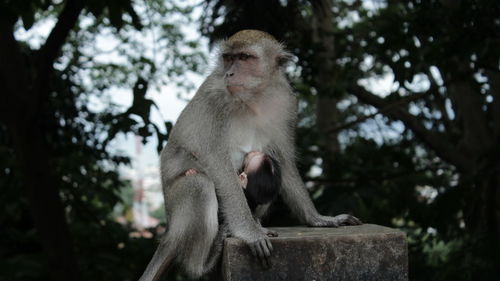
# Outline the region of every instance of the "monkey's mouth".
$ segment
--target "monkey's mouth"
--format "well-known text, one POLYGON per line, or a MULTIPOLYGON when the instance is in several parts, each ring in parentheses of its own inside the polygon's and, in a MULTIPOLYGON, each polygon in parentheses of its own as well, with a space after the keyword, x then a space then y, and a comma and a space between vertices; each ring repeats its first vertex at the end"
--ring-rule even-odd
POLYGON ((229 84, 226 86, 228 90, 231 94, 235 94, 242 91, 244 88, 244 86, 240 84, 229 84))

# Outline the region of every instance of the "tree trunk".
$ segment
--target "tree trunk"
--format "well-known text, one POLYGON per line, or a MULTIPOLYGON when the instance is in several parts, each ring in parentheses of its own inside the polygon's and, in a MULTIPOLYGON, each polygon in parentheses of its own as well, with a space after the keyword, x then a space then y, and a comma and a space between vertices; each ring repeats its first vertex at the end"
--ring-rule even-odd
POLYGON ((337 107, 339 99, 339 94, 335 90, 336 82, 338 74, 335 64, 336 55, 335 50, 334 25, 332 8, 332 1, 321 1, 313 6, 314 11, 313 26, 313 44, 316 48, 315 61, 313 66, 315 75, 313 83, 318 95, 316 107, 316 124, 319 135, 319 143, 321 148, 325 150, 323 160, 323 174, 331 172, 333 159, 340 152, 340 147, 337 132, 332 133, 331 129, 340 125, 340 113, 337 107))
POLYGON ((499 193, 500 175, 492 169, 488 170, 490 171, 479 174, 470 175, 474 182, 469 183, 468 193, 464 193, 466 204, 464 210, 465 227, 464 240, 464 244, 460 255, 461 259, 456 266, 464 266, 464 276, 470 280, 497 280, 500 271, 498 267, 498 260, 500 260, 500 243, 498 240, 500 233, 498 216, 499 214, 499 193))
POLYGON ((28 201, 33 220, 46 256, 48 269, 52 281, 60 281, 79 280, 77 262, 66 220, 64 208, 59 195, 58 185, 50 165, 50 158, 44 134, 39 125, 41 118, 41 106, 49 96, 47 84, 52 68, 41 70, 35 66, 33 57, 22 53, 13 35, 13 27, 10 22, 0 21, 0 32, 2 39, 0 46, 0 64, 2 68, 0 72, 0 80, 2 87, 2 100, 0 106, 0 119, 7 127, 9 136, 12 140, 16 161, 16 167, 23 181, 24 193, 28 201))
POLYGON ((51 280, 58 281, 79 280, 77 263, 70 234, 66 220, 64 208, 60 198, 57 181, 54 180, 48 153, 43 134, 35 121, 25 124, 20 122, 9 126, 9 133, 12 138, 18 166, 23 179, 24 193, 28 200, 35 226, 46 255, 51 280))
POLYGON ((491 172, 489 172, 484 175, 476 175, 472 177, 478 181, 473 183, 470 189, 470 193, 465 216, 466 226, 470 233, 474 234, 474 236, 486 238, 500 237, 498 221, 496 214, 497 210, 498 187, 500 182, 499 180, 499 176, 491 172))
MULTIPOLYGON (((464 62, 458 62, 454 68, 445 69, 446 84, 453 109, 456 115, 456 119, 462 131, 462 137, 459 144, 458 153, 468 154, 468 161, 473 165, 468 165, 461 173, 463 178, 470 179, 470 194, 465 210, 466 227, 475 239, 493 242, 492 238, 500 236, 498 231, 497 208, 497 196, 499 184, 499 160, 495 158, 497 147, 495 138, 495 118, 490 119, 484 108, 484 98, 473 80, 464 77, 471 77, 464 62)), ((498 106, 498 97, 494 97, 493 107, 498 106)), ((489 80, 491 88, 495 88, 494 81, 489 80)))
POLYGON ((38 122, 42 117, 43 105, 49 97, 48 81, 53 70, 53 65, 71 29, 75 26, 79 16, 84 7, 84 1, 78 0, 66 1, 55 25, 43 46, 38 50, 29 54, 21 51, 20 45, 13 36, 16 17, 0 17, 0 33, 2 40, 0 47, 0 81, 3 87, 3 102, 0 106, 0 118, 6 125, 13 144, 18 169, 23 180, 24 192, 28 200, 35 226, 37 230, 46 255, 51 279, 57 281, 79 280, 77 262, 65 216, 64 208, 59 195, 58 182, 54 177, 53 171, 50 166, 50 157, 44 134, 38 122))

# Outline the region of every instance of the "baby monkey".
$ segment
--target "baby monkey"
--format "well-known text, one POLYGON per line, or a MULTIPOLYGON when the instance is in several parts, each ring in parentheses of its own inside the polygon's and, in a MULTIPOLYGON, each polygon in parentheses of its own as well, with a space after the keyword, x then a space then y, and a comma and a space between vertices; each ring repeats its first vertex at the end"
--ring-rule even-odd
POLYGON ((246 154, 242 166, 239 171, 239 175, 240 181, 250 208, 254 212, 258 206, 270 204, 276 198, 279 193, 279 188, 281 184, 281 172, 278 162, 273 158, 261 152, 253 151, 246 154))
MULTIPOLYGON (((276 198, 278 196, 281 184, 281 171, 278 162, 270 156, 258 151, 253 151, 246 154, 242 166, 239 171, 239 178, 246 198, 251 211, 258 225, 261 225, 260 221, 267 212, 271 204, 276 198)), ((263 228, 261 229, 269 236, 278 236, 276 232, 263 228)))
POLYGON ((278 196, 281 185, 281 170, 277 160, 270 156, 258 151, 251 151, 245 155, 242 166, 239 171, 239 176, 241 185, 254 219, 266 235, 276 237, 279 233, 262 227, 260 221, 268 211, 271 204, 278 196))

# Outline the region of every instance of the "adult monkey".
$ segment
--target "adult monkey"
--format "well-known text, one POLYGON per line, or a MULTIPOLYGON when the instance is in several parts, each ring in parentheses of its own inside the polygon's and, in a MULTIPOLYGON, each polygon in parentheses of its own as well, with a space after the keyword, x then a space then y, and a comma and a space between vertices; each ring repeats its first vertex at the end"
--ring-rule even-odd
POLYGON ((306 190, 295 165, 294 130, 296 119, 296 101, 284 73, 284 66, 291 56, 275 38, 267 33, 255 30, 242 30, 220 45, 220 57, 214 70, 203 83, 196 94, 183 111, 171 133, 168 143, 161 153, 161 176, 166 208, 168 228, 140 281, 158 280, 171 262, 175 259, 191 278, 198 278, 212 269, 220 255, 223 239, 228 235, 242 239, 262 262, 268 265, 273 248, 264 230, 253 218, 241 187, 237 171, 249 151, 261 151, 277 161, 281 169, 282 184, 280 194, 295 216, 302 222, 310 226, 322 226, 357 225, 361 223, 356 217, 344 214, 333 217, 323 216, 317 212, 306 190))

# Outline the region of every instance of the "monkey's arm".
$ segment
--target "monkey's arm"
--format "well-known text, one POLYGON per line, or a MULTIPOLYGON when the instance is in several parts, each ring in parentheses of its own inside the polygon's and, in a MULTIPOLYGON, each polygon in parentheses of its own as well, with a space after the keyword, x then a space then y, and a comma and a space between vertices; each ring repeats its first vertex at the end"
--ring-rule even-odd
POLYGON ((293 146, 290 141, 281 148, 286 148, 279 154, 283 155, 284 151, 288 151, 292 152, 290 155, 282 157, 283 161, 282 168, 282 182, 281 195, 286 204, 288 205, 294 214, 301 222, 311 226, 332 226, 334 227, 342 225, 358 225, 363 223, 360 220, 353 216, 347 214, 343 214, 333 217, 320 215, 316 209, 308 193, 296 167, 295 160, 293 157, 293 146))
MULTIPOLYGON (((243 240, 250 248, 255 257, 256 255, 265 267, 269 267, 271 263, 269 259, 273 250, 271 243, 267 235, 259 224, 254 220, 245 198, 239 179, 229 159, 229 153, 225 153, 219 154, 213 154, 204 159, 213 165, 207 165, 206 172, 213 181, 216 187, 216 192, 219 202, 220 209, 232 235, 243 240)), ((225 151, 226 146, 215 145, 218 151, 225 151)))
POLYGON ((220 152, 199 157, 203 158, 202 163, 206 162, 211 164, 205 165, 205 171, 209 177, 213 180, 216 188, 216 193, 219 200, 220 208, 232 234, 238 237, 243 233, 250 233, 257 228, 249 208, 248 208, 241 184, 240 180, 231 164, 229 157, 229 153, 222 147, 215 145, 214 150, 220 152))

